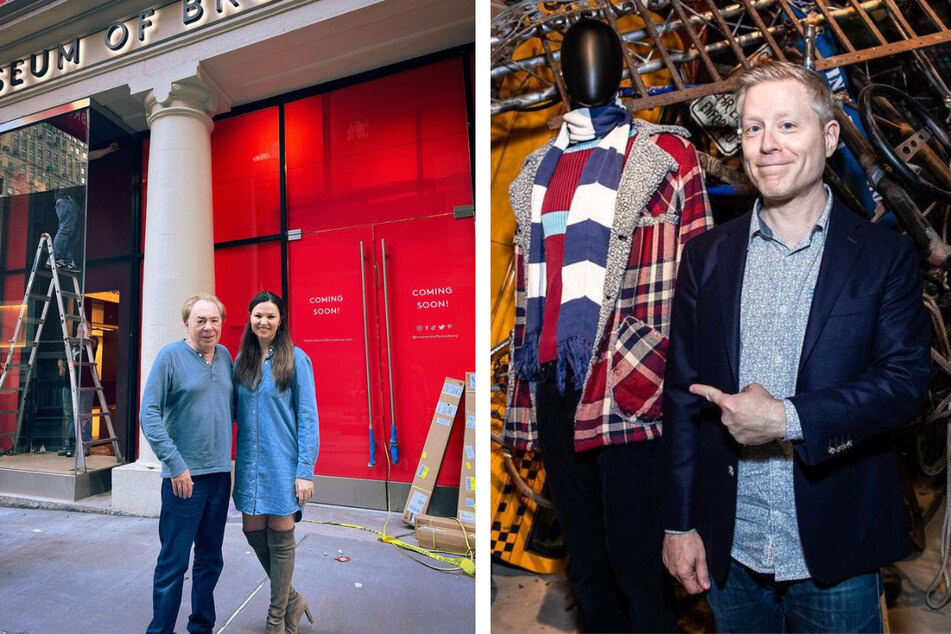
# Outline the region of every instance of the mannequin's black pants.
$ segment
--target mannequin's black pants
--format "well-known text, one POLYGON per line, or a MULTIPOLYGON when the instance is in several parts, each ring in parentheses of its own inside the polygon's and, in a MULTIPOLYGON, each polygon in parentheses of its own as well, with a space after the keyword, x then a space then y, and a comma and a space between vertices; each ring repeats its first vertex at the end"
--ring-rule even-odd
POLYGON ((539 439, 549 492, 553 500, 569 557, 569 570, 579 611, 581 629, 586 632, 672 632, 674 625, 672 582, 664 570, 661 557, 663 530, 661 518, 661 452, 658 440, 611 446, 575 454, 573 442, 574 416, 581 392, 568 385, 563 395, 558 392, 553 363, 543 364, 536 400, 539 439))

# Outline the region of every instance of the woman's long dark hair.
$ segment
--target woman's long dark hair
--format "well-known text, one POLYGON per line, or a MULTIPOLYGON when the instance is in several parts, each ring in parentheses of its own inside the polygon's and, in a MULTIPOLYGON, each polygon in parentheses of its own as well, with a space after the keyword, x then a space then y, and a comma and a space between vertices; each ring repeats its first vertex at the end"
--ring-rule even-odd
POLYGON ((262 353, 258 338, 251 329, 250 316, 256 306, 264 302, 273 302, 279 311, 280 322, 271 345, 274 350, 271 367, 273 380, 281 391, 289 388, 293 379, 294 366, 293 343, 289 333, 286 308, 282 299, 277 295, 269 291, 261 291, 253 297, 248 308, 249 317, 242 336, 238 358, 234 371, 236 381, 254 390, 261 379, 262 353))

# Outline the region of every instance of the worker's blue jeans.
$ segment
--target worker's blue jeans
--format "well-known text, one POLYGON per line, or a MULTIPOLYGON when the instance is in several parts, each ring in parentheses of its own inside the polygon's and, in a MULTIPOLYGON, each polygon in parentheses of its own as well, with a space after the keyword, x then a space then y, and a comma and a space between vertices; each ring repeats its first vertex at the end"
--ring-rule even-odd
POLYGON ((170 478, 164 478, 162 484, 162 508, 159 523, 161 547, 154 574, 153 597, 153 619, 147 630, 148 634, 168 634, 173 632, 180 607, 185 573, 188 568, 189 556, 193 542, 195 551, 192 573, 191 612, 186 630, 192 634, 213 632, 216 615, 213 593, 223 567, 222 546, 230 496, 231 476, 227 472, 193 476, 193 495, 187 499, 174 496, 170 478))
POLYGON ((74 257, 73 240, 77 227, 79 215, 79 206, 70 198, 61 198, 56 201, 55 208, 58 220, 58 229, 53 241, 56 258, 67 263, 74 263, 74 257))

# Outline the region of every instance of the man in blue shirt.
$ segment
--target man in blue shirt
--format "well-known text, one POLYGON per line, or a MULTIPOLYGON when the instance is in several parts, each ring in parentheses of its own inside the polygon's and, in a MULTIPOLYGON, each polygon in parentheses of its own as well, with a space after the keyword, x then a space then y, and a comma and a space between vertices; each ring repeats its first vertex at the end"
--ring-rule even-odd
POLYGON ((162 462, 162 507, 159 525, 161 548, 155 569, 153 591, 153 619, 147 630, 148 634, 173 633, 181 601, 183 583, 192 543, 195 549, 192 577, 191 613, 187 629, 192 634, 212 632, 216 617, 213 593, 223 566, 222 547, 231 484, 232 398, 232 360, 226 348, 218 344, 226 309, 215 296, 200 294, 187 299, 182 310, 186 339, 166 345, 158 354, 151 368, 141 403, 140 420, 143 432, 155 454, 162 462))

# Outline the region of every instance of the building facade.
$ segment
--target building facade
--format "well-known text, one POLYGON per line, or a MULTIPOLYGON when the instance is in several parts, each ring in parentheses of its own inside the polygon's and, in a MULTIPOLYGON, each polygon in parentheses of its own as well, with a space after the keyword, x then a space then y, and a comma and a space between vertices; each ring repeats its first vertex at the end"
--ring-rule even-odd
MULTIPOLYGON (((199 291, 216 292, 228 309, 221 342, 236 353, 251 296, 265 288, 287 299, 292 336, 314 362, 322 447, 315 472, 316 500, 373 508, 403 506, 444 379, 474 370, 473 66, 474 8, 469 2, 296 0, 63 3, 11 0, 0 7, 0 93, 0 284, 2 337, 16 351, 0 389, 0 492, 75 498, 111 486, 116 509, 152 513, 158 510, 158 463, 137 428, 138 394, 158 349, 184 335, 179 310, 184 298, 199 291), (50 317, 35 336, 42 301, 23 297, 27 288, 42 295, 48 287, 35 257, 41 233, 55 235, 63 221, 56 200, 68 195, 77 204, 79 223, 72 242, 89 333, 99 343, 93 354, 122 466, 111 443, 94 446, 89 457, 57 456, 71 422, 63 390, 64 330, 50 317)), ((462 452, 460 428, 451 437, 433 503, 454 507, 462 452)), ((88 412, 93 440, 111 437, 99 399, 88 412)), ((87 389, 94 380, 79 371, 75 379, 87 389)))

